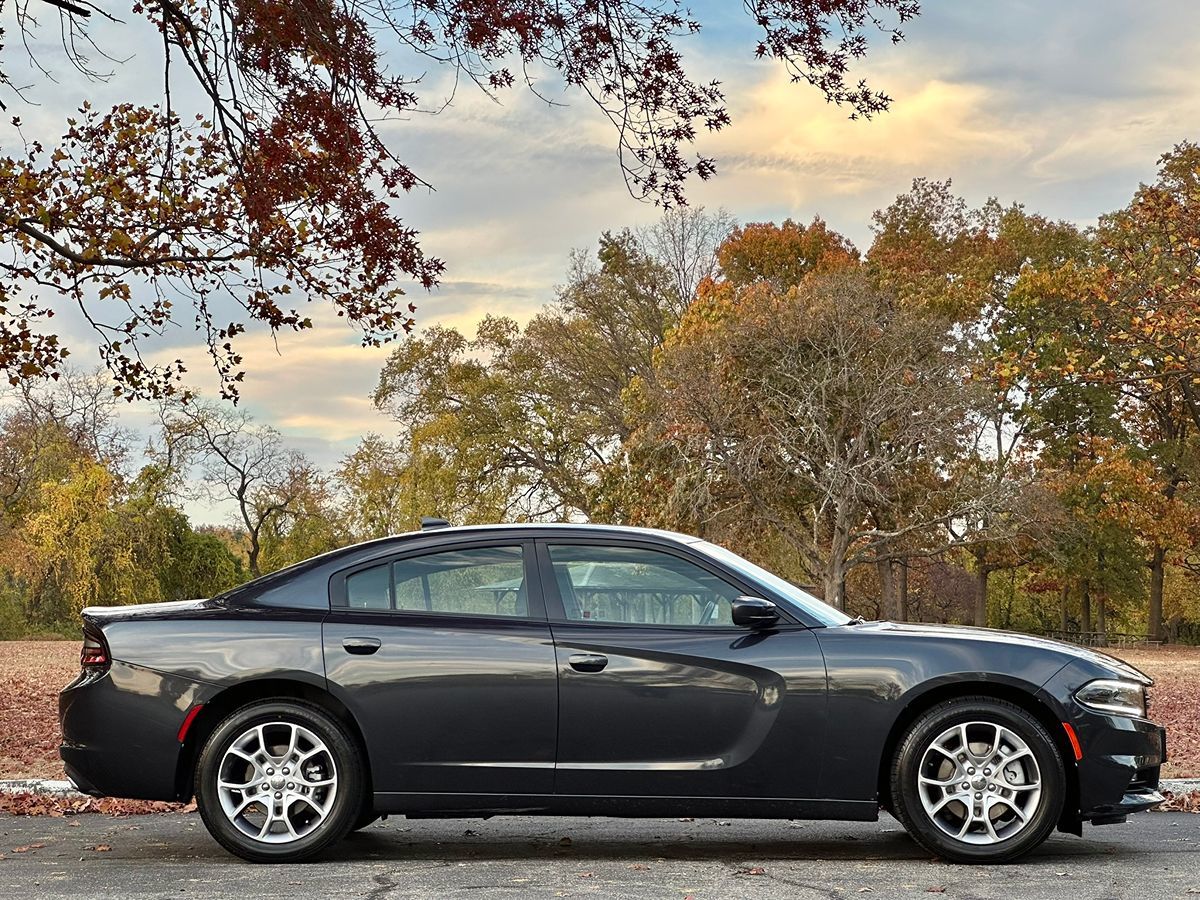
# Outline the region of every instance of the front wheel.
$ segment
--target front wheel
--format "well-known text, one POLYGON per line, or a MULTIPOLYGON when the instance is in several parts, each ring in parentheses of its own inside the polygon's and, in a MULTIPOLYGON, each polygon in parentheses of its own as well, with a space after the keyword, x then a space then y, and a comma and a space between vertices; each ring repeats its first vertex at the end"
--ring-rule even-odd
POLYGON ((1051 833, 1061 817, 1065 794, 1065 774, 1061 756, 1050 735, 1037 719, 1014 704, 986 697, 968 697, 941 703, 920 716, 902 737, 892 768, 891 789, 895 814, 912 837, 925 848, 942 857, 957 862, 997 863, 1016 859, 1040 845, 1051 833))
POLYGON ((253 862, 295 862, 315 856, 345 836, 354 824, 362 808, 364 782, 361 757, 345 729, 323 709, 298 700, 269 700, 245 706, 225 718, 206 742, 197 764, 196 793, 198 809, 209 832, 226 850, 253 862))

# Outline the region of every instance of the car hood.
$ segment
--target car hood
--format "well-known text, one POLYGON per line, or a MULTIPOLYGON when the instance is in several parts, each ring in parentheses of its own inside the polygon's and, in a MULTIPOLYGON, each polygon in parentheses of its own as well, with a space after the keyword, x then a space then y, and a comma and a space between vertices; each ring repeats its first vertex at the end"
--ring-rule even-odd
POLYGON ((868 622, 854 628, 914 637, 927 637, 931 639, 951 639, 981 641, 997 644, 1011 644, 1039 648, 1062 655, 1065 663, 1070 659, 1082 660, 1112 670, 1115 675, 1149 685, 1153 683, 1151 678, 1125 661, 1098 651, 1049 638, 1027 634, 986 628, 963 626, 885 622, 868 622))

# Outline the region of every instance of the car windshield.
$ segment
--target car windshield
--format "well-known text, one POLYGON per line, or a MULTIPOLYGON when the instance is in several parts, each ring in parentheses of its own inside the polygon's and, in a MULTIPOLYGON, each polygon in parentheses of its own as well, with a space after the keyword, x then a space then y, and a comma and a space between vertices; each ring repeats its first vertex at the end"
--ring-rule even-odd
POLYGON ((722 547, 705 541, 701 541, 692 545, 696 549, 734 569, 748 578, 761 584, 783 597, 822 625, 829 627, 848 624, 852 618, 784 579, 722 547))

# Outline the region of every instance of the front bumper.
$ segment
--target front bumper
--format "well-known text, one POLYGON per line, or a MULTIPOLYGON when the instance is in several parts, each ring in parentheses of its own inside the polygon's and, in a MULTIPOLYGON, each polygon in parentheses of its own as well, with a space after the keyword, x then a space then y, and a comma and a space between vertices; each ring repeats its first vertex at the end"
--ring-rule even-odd
POLYGON ((1147 810, 1163 802, 1164 798, 1159 790, 1160 769, 1166 758, 1166 733, 1164 728, 1146 719, 1101 713, 1083 706, 1073 699, 1076 690, 1090 679, 1103 676, 1090 667, 1072 664, 1060 671, 1043 689, 1059 709, 1062 722, 1072 728, 1077 736, 1082 754, 1075 764, 1078 777, 1078 812, 1074 819, 1099 824, 1121 820, 1126 814, 1147 810))
POLYGON ((106 673, 84 672, 60 693, 59 711, 63 737, 60 752, 69 780, 84 793, 133 799, 178 800, 187 787, 177 784, 181 746, 176 736, 189 708, 204 701, 212 690, 211 686, 115 660, 106 673))
POLYGON ((1166 758, 1166 729, 1147 720, 1082 712, 1075 718, 1084 756, 1078 763, 1081 819, 1088 821, 1115 818, 1152 808, 1165 800, 1159 790, 1160 769, 1166 758))

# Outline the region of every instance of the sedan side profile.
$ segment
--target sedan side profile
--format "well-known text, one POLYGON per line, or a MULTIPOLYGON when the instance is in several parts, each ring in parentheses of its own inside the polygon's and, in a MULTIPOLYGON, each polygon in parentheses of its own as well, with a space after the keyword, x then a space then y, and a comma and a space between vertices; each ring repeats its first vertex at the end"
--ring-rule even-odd
POLYGON ((229 851, 251 861, 293 861, 311 857, 381 816, 434 817, 508 814, 743 817, 875 820, 885 808, 930 852, 959 862, 995 862, 1019 858, 1058 829, 1080 835, 1083 822, 1106 825, 1156 805, 1166 732, 1147 718, 1146 676, 1115 658, 1053 641, 991 630, 853 620, 789 583, 712 543, 668 531, 586 525, 446 527, 436 520, 423 530, 327 553, 204 601, 85 609, 81 674, 61 693, 62 757, 73 784, 93 795, 196 802, 210 834, 229 851))

